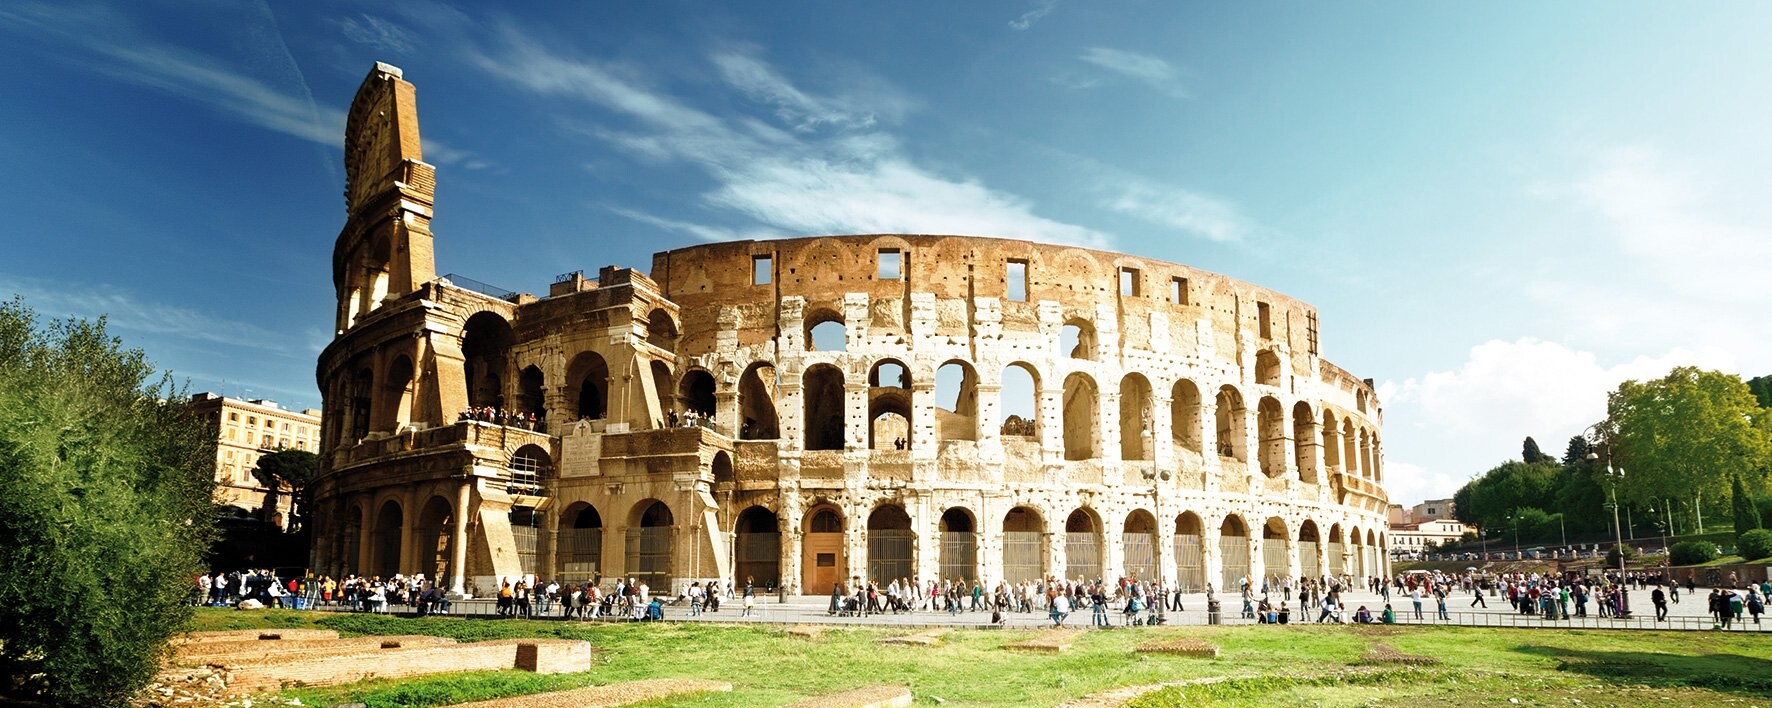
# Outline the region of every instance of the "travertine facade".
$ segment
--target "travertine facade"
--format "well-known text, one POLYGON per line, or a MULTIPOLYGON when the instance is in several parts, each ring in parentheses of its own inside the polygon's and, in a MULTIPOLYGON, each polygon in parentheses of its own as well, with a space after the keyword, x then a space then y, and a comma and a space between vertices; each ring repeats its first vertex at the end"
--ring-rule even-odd
MULTIPOLYGON (((321 430, 320 412, 312 409, 297 411, 286 410, 273 401, 236 399, 205 392, 193 395, 191 399, 192 412, 213 422, 218 436, 215 471, 217 503, 246 511, 263 507, 268 490, 252 475, 260 456, 278 450, 291 449, 317 452, 321 430)), ((277 497, 277 508, 267 520, 286 526, 292 498, 285 492, 277 497)))
POLYGON ((486 592, 501 575, 645 577, 654 589, 714 578, 821 593, 850 578, 1160 577, 1192 588, 1232 586, 1245 575, 1382 574, 1387 555, 1379 408, 1371 386, 1319 357, 1316 311, 1307 304, 1232 278, 1134 256, 997 238, 871 235, 721 243, 656 253, 649 275, 616 267, 560 277, 540 299, 435 276, 430 229, 434 171, 421 160, 412 85, 381 64, 360 89, 347 125, 348 221, 334 251, 339 335, 321 356, 317 373, 326 403, 316 565, 329 573, 428 573, 461 590, 486 592), (489 406, 515 414, 504 423, 460 419, 459 411, 489 406), (669 425, 693 410, 702 425, 669 425))

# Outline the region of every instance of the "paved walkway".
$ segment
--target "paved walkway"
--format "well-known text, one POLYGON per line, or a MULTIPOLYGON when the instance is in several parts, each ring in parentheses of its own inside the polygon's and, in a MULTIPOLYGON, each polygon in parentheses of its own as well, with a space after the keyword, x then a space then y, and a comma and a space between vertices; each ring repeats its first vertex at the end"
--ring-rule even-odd
MULTIPOLYGON (((1416 620, 1410 599, 1394 595, 1391 603, 1399 624, 1453 624, 1469 626, 1710 630, 1713 622, 1707 612, 1708 589, 1701 588, 1689 596, 1682 591, 1679 603, 1670 603, 1669 620, 1656 623, 1649 590, 1630 591, 1631 617, 1623 620, 1599 617, 1593 603, 1589 603, 1589 616, 1554 621, 1515 612, 1504 595, 1484 595, 1485 605, 1471 606, 1473 597, 1465 591, 1448 598, 1449 621, 1437 619, 1433 598, 1424 598, 1420 620, 1416 620)), ((666 621, 698 621, 745 623, 896 626, 988 626, 991 617, 988 611, 886 613, 844 617, 829 615, 829 596, 789 596, 780 602, 772 595, 760 598, 750 617, 742 614, 742 603, 735 599, 723 601, 720 610, 692 617, 686 605, 665 606, 666 621)), ((1208 625, 1206 596, 1202 593, 1183 595, 1183 610, 1163 613, 1167 625, 1208 625)), ((1377 618, 1385 603, 1379 595, 1364 591, 1343 592, 1348 620, 1362 604, 1377 618)), ((1052 623, 1045 612, 1004 613, 1005 625, 1011 628, 1049 627, 1052 623)), ((484 616, 496 614, 495 602, 489 599, 454 602, 454 615, 484 616)), ((1255 624, 1254 620, 1240 618, 1241 599, 1219 595, 1223 608, 1220 624, 1255 624)), ((1746 618, 1731 629, 1738 631, 1772 631, 1772 616, 1767 616, 1759 626, 1746 618)), ((1072 613, 1065 621, 1066 626, 1089 627, 1093 614, 1087 609, 1072 613)), ((1293 623, 1314 623, 1321 611, 1317 608, 1303 614, 1291 602, 1293 623)), ((1109 626, 1125 625, 1124 615, 1110 607, 1107 617, 1109 626)), ((546 616, 537 611, 536 619, 558 617, 558 606, 546 616)))

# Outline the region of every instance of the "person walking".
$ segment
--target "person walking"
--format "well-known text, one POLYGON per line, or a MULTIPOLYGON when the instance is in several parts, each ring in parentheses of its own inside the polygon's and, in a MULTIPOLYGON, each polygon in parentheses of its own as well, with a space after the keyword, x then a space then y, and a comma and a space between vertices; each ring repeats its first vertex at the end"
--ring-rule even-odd
POLYGON ((1666 621, 1668 610, 1668 605, 1665 593, 1661 586, 1657 585, 1652 592, 1651 597, 1652 602, 1655 609, 1655 621, 1666 621))
POLYGON ((1414 615, 1414 619, 1419 620, 1423 620, 1422 609, 1423 598, 1421 588, 1418 586, 1410 588, 1409 592, 1413 605, 1414 615))
POLYGON ((1481 606, 1486 609, 1487 607, 1480 583, 1473 581, 1471 585, 1471 589, 1473 594, 1473 600, 1470 605, 1472 607, 1481 606))
POLYGON ((756 595, 753 577, 747 576, 745 585, 742 594, 742 606, 741 617, 747 617, 752 616, 754 610, 756 599, 756 595))

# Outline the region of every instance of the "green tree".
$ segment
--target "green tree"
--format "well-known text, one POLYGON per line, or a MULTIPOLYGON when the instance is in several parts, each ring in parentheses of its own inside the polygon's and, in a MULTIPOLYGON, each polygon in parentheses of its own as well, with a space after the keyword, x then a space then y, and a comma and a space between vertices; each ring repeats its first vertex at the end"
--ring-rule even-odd
POLYGON ((1486 472, 1459 491, 1466 499, 1458 502, 1459 496, 1454 496, 1460 520, 1487 528, 1512 528, 1509 518, 1522 509, 1537 509, 1542 514, 1542 507, 1550 497, 1561 469, 1557 464, 1544 462, 1529 464, 1514 460, 1509 460, 1486 472))
POLYGON ((191 610, 184 603, 212 534, 214 433, 186 409, 183 396, 165 376, 153 382, 154 370, 140 350, 128 350, 106 332, 105 321, 56 321, 40 327, 32 311, 17 299, 0 305, 0 490, 0 634, 0 693, 36 695, 56 705, 118 705, 154 675, 169 636, 188 620, 191 610))
POLYGON ((1593 450, 1590 442, 1583 436, 1577 435, 1571 437, 1562 460, 1566 468, 1587 468, 1592 466, 1587 459, 1588 454, 1593 450))
POLYGON ((1620 500, 1640 506, 1651 506, 1659 499, 1692 497, 1721 500, 1728 494, 1731 474, 1746 473, 1755 481, 1763 481, 1760 471, 1765 469, 1772 438, 1772 413, 1760 407, 1745 383, 1735 375, 1680 366, 1663 378, 1645 382, 1627 381, 1609 395, 1606 439, 1611 446, 1611 464, 1627 471, 1628 484, 1616 484, 1620 500))
POLYGON ((292 518, 288 528, 293 531, 302 526, 307 508, 308 488, 318 470, 318 455, 304 450, 285 449, 263 455, 259 459, 253 473, 256 479, 268 489, 273 490, 269 496, 267 507, 275 509, 275 494, 282 487, 288 487, 292 496, 292 518))
POLYGON ((1738 472, 1733 477, 1731 493, 1731 500, 1735 531, 1738 536, 1762 527, 1762 520, 1752 498, 1746 490, 1743 484, 1742 475, 1738 472))
POLYGON ((1554 459, 1543 453, 1535 440, 1530 435, 1524 439, 1522 451, 1522 461, 1528 464, 1534 464, 1545 461, 1550 461, 1554 459))
POLYGON ((1772 408, 1772 375, 1756 377, 1747 381, 1748 388, 1755 397, 1762 408, 1772 408))

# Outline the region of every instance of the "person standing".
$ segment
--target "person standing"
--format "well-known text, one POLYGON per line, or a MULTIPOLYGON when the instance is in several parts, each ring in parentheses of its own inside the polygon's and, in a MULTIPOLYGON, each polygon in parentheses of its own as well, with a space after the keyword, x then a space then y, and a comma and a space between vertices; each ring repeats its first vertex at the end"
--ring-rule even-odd
POLYGON ((1668 609, 1666 595, 1661 586, 1657 585, 1652 592, 1651 599, 1656 612, 1655 621, 1666 621, 1668 609))
POLYGON ((1420 586, 1412 586, 1409 591, 1410 596, 1413 604, 1414 615, 1414 619, 1419 620, 1423 620, 1422 609, 1423 598, 1420 586))
POLYGON ((755 591, 754 580, 751 576, 747 576, 742 597, 742 606, 741 617, 748 617, 752 615, 755 605, 755 591))

